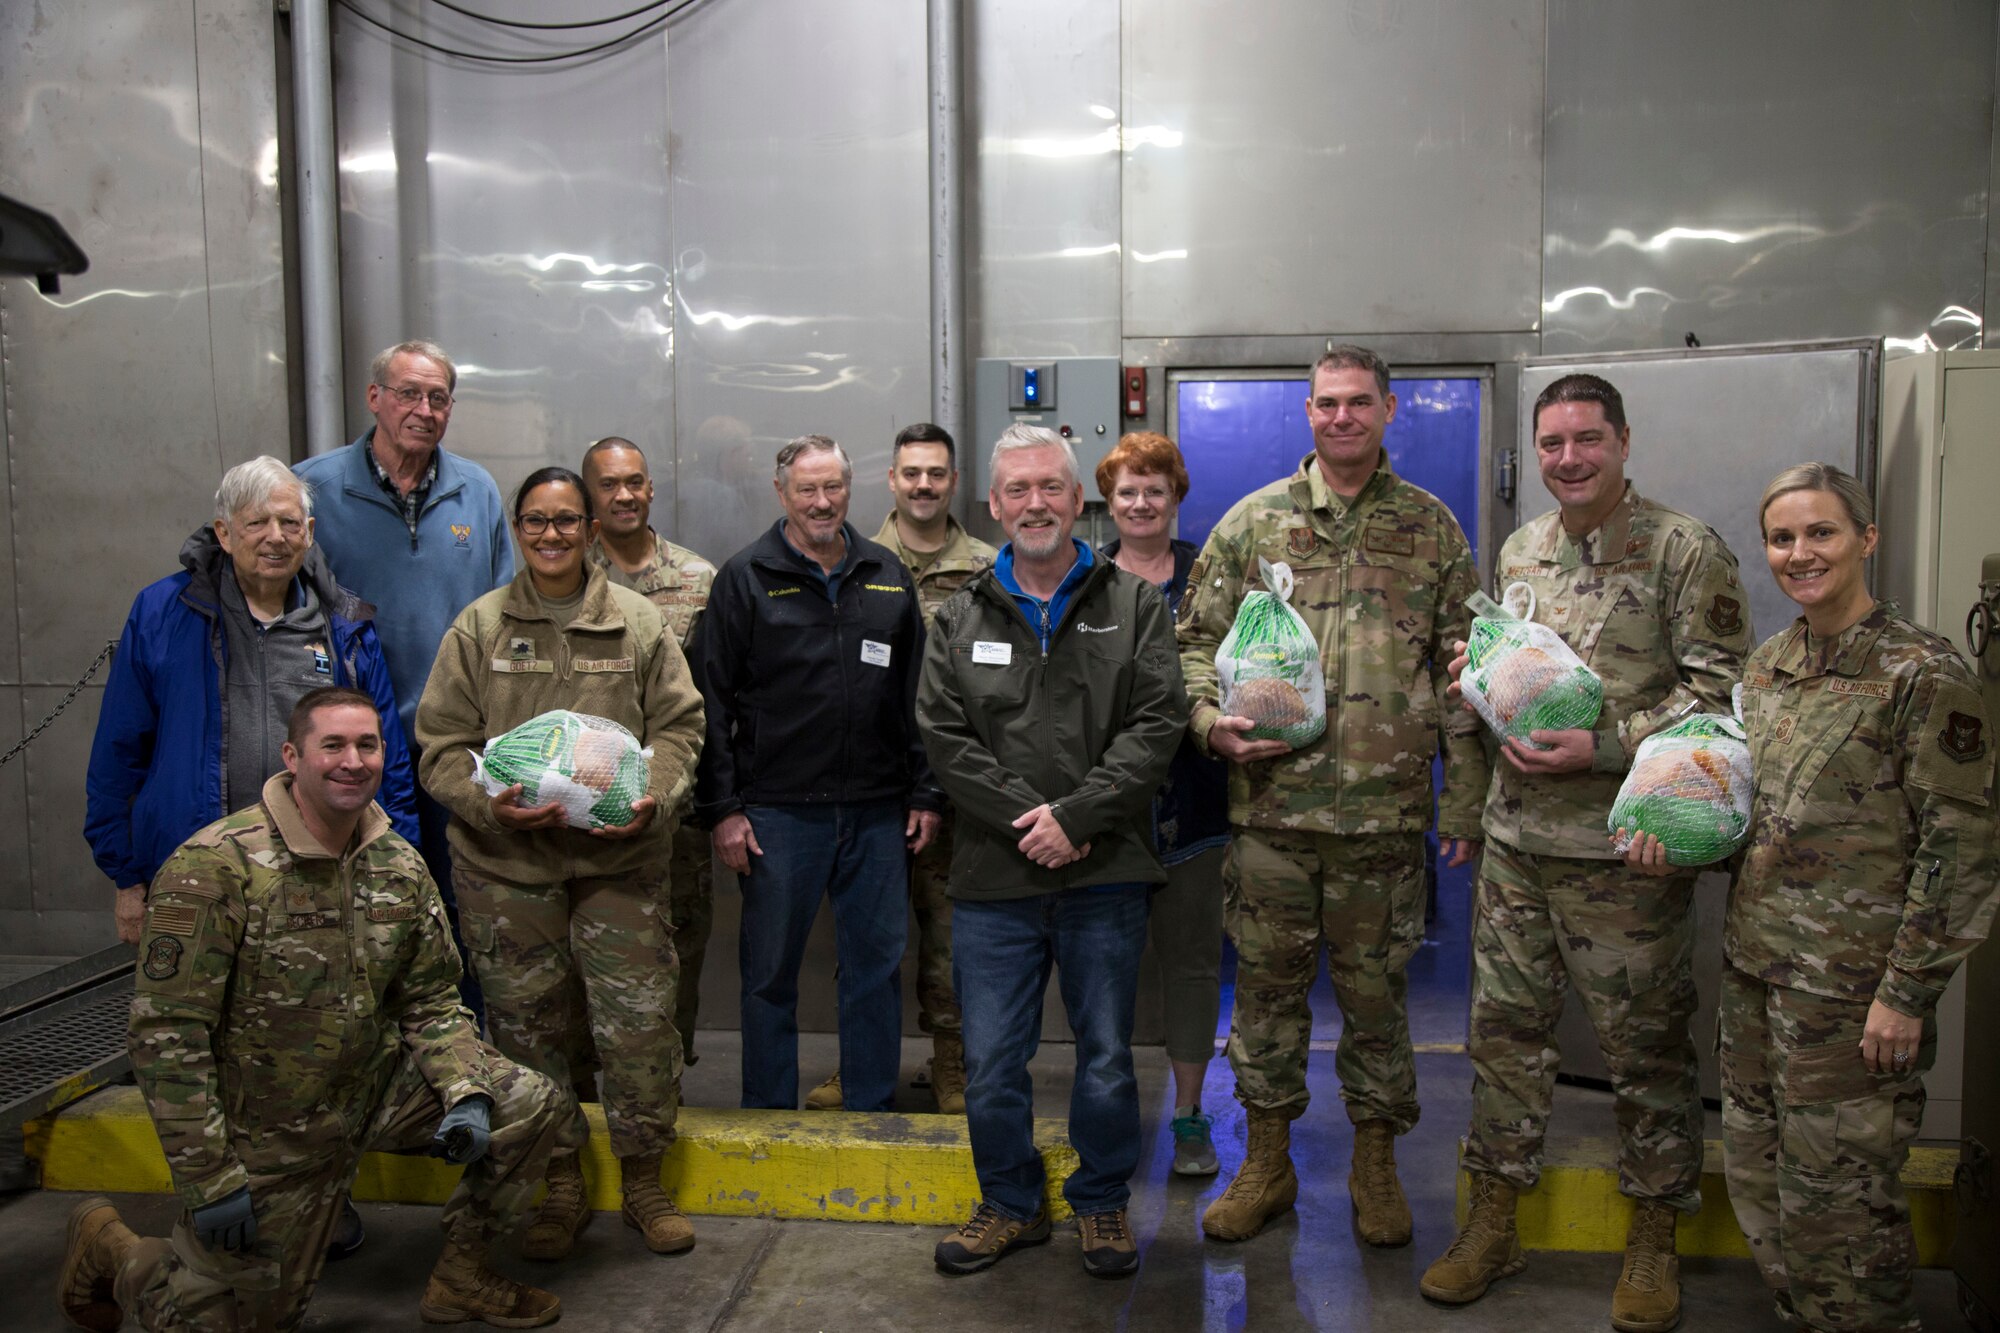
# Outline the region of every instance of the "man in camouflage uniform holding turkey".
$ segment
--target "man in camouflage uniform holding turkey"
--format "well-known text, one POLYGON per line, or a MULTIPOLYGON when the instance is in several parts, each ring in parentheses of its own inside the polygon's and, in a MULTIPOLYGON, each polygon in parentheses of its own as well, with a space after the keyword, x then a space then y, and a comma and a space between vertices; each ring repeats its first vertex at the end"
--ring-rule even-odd
POLYGON ((165 863, 151 886, 130 1024, 132 1061, 185 1211, 169 1240, 137 1238, 104 1198, 86 1199, 73 1214, 58 1289, 63 1313, 80 1328, 115 1329, 130 1310, 145 1328, 183 1330, 296 1329, 303 1321, 341 1203, 364 1151, 427 1152, 469 1165, 441 1214, 447 1242, 419 1305, 424 1320, 536 1327, 559 1317, 555 1296, 500 1276, 485 1264, 489 1244, 524 1215, 567 1122, 554 1084, 481 1043, 458 999, 460 965, 440 897, 417 851, 394 834, 374 797, 383 771, 379 716, 366 694, 321 688, 298 703, 282 753, 288 769, 266 782, 261 801, 198 832, 165 863))
POLYGON ((1453 866, 1477 854, 1479 805, 1489 774, 1475 719, 1444 703, 1453 644, 1468 633, 1467 599, 1477 588, 1474 560, 1461 529, 1443 502, 1394 475, 1381 441, 1396 406, 1383 360, 1363 347, 1332 348, 1313 368, 1307 409, 1315 446, 1297 472, 1244 498, 1216 525, 1192 570, 1178 629, 1191 712, 1190 731, 1203 751, 1229 758, 1233 870, 1226 914, 1239 959, 1229 1055, 1250 1127, 1245 1165, 1203 1217, 1204 1232, 1221 1240, 1244 1240, 1294 1204, 1298 1186, 1289 1152, 1290 1122, 1304 1112, 1311 1017, 1307 1001, 1323 945, 1344 1021, 1335 1063, 1356 1140, 1349 1185, 1361 1235, 1371 1245, 1405 1245, 1411 1236, 1409 1209, 1394 1170, 1393 1139, 1415 1125, 1419 1111, 1407 1016, 1405 967, 1421 941, 1426 897, 1424 835, 1432 820, 1432 759, 1443 751, 1446 783, 1436 822, 1453 866), (1252 719, 1222 714, 1215 656, 1247 592, 1262 586, 1258 559, 1290 565, 1296 585, 1290 602, 1317 640, 1329 703, 1325 733, 1296 752, 1280 740, 1246 740, 1252 719))
POLYGON ((1550 383, 1535 405, 1535 448, 1542 477, 1559 508, 1522 526, 1502 547, 1495 589, 1525 583, 1535 596, 1532 619, 1555 630, 1602 682, 1603 705, 1595 728, 1531 732, 1541 750, 1510 739, 1502 745, 1484 815, 1485 853, 1476 891, 1469 1051, 1475 1072, 1472 1121, 1464 1152, 1472 1203, 1466 1226, 1420 1281, 1425 1296, 1449 1304, 1467 1303, 1525 1264, 1515 1230, 1515 1195, 1537 1184, 1556 1068, 1554 1030, 1572 984, 1597 1035, 1617 1097, 1621 1191, 1636 1201, 1623 1268, 1613 1293, 1612 1324, 1622 1330, 1664 1330, 1680 1318, 1675 1222, 1698 1209, 1703 1138, 1696 1051, 1688 1026, 1697 1003, 1692 973, 1694 869, 1655 879, 1625 865, 1607 840, 1606 819, 1640 741, 1691 712, 1729 714, 1751 630, 1735 557, 1707 525, 1640 496, 1624 478, 1631 437, 1618 389, 1595 375, 1573 374, 1550 383))
MULTIPOLYGON (((685 656, 689 651, 716 573, 715 566, 700 555, 657 534, 650 525, 653 485, 645 456, 633 442, 613 435, 592 443, 579 468, 598 514, 597 533, 588 553, 613 582, 639 592, 655 605, 685 656)), ((679 971, 674 1017, 687 1065, 697 1062, 694 1046, 702 969, 713 924, 713 883, 708 832, 692 823, 692 793, 674 813, 675 828, 669 864, 669 920, 679 971)), ((582 1095, 597 1063, 593 1057, 572 1065, 582 1095)))

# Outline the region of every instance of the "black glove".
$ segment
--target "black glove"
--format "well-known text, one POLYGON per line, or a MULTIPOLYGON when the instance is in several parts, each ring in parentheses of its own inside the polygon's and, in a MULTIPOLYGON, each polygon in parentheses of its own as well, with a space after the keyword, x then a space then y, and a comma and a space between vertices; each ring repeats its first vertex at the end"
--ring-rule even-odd
POLYGON ((191 1219, 195 1234, 205 1248, 240 1253, 250 1250, 257 1238, 257 1225, 249 1189, 245 1186, 216 1202, 192 1210, 191 1219))
POLYGON ((489 1144, 491 1100, 484 1095, 476 1094, 466 1098, 449 1109, 442 1118, 432 1141, 430 1153, 452 1164, 463 1165, 476 1161, 485 1155, 489 1144))

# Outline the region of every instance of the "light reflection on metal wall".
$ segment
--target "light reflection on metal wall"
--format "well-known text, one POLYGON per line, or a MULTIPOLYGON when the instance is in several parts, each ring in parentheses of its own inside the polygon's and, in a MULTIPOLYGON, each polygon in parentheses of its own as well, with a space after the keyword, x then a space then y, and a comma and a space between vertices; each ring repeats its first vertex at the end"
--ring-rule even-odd
MULTIPOLYGON (((258 452, 288 453, 281 235, 277 195, 273 29, 268 5, 227 0, 172 6, 102 2, 0 6, 0 84, 10 92, 0 116, 0 189, 55 214, 90 254, 91 268, 48 297, 22 278, 0 281, 0 365, 4 365, 10 493, 0 521, 0 731, 8 744, 50 711, 107 640, 117 637, 134 593, 176 569, 181 541, 208 516, 219 471, 258 452)), ((83 773, 102 690, 93 686, 0 777, 0 931, 12 952, 75 953, 111 942, 110 897, 81 837, 83 773)))
POLYGON ((1128 0, 1125 6, 1124 335, 1131 338, 1321 333, 1330 330, 1446 333, 1534 328, 1540 260, 1543 7, 1541 0, 1351 0, 1346 4, 1249 6, 1192 0, 1128 0))
POLYGON ((977 143, 976 217, 965 233, 974 255, 973 342, 976 356, 1116 356, 1120 337, 1120 0, 971 0, 968 33, 970 139, 977 143))
POLYGON ((896 430, 929 414, 926 50, 923 5, 905 0, 852 0, 835 6, 803 0, 728 1, 696 8, 670 29, 668 81, 671 99, 677 416, 682 449, 681 526, 693 545, 720 561, 777 516, 769 484, 773 453, 788 438, 807 433, 829 434, 846 446, 858 469, 851 519, 868 535, 888 512, 889 445, 896 430))
MULTIPOLYGON (((657 520, 673 513, 670 229, 665 197, 666 103, 664 40, 657 35, 584 62, 508 68, 452 60, 412 48, 336 9, 336 105, 342 197, 342 274, 350 438, 371 425, 363 399, 369 359, 383 347, 410 336, 436 339, 456 358, 461 376, 446 445, 487 465, 506 493, 533 469, 553 462, 575 467, 590 440, 615 433, 637 441, 654 463, 657 520)), ((559 34, 531 46, 431 6, 389 10, 396 25, 441 45, 496 51, 562 50, 605 39, 602 31, 559 34)), ((493 13, 548 18, 548 6, 490 4, 493 13)))
POLYGON ((1983 304, 1995 16, 1988 0, 1892 6, 1861 0, 1794 0, 1752 5, 1715 0, 1662 5, 1636 0, 1554 0, 1550 3, 1543 344, 1545 354, 1679 346, 1691 330, 1707 345, 1828 337, 1882 336, 1949 347, 1979 345, 1983 304))

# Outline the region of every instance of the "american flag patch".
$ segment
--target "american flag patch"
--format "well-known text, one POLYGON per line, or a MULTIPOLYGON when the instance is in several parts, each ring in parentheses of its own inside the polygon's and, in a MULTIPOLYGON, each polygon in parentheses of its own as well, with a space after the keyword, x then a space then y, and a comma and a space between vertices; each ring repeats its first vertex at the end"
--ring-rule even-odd
POLYGON ((194 934, 200 910, 190 904, 162 902, 152 905, 147 923, 154 932, 185 937, 190 937, 194 934))

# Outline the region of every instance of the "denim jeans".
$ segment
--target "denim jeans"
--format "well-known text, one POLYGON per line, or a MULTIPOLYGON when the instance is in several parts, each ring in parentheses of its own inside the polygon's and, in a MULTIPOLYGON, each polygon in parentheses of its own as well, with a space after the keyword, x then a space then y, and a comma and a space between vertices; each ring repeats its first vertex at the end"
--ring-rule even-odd
POLYGON ((891 1110, 901 1055, 900 963, 906 945, 907 865, 904 804, 894 800, 847 804, 762 805, 745 808, 762 855, 753 855, 744 881, 739 953, 741 977, 742 1107, 792 1109, 798 1107, 797 1022, 798 977, 809 934, 824 898, 831 896, 836 926, 840 1071, 846 1108, 853 1110, 891 1110))
POLYGON ((1076 1042, 1076 1067, 1068 1133, 1081 1162, 1065 1183, 1064 1196, 1080 1216, 1124 1208, 1140 1151, 1140 1113, 1130 1048, 1139 962, 1147 939, 1148 887, 1136 884, 1073 889, 1031 898, 995 901, 957 898, 953 905, 954 978, 963 1012, 969 1130, 983 1199, 1013 1219, 1030 1219, 1042 1205, 1045 1171, 1033 1139, 1032 1080, 1027 1066, 1039 1046, 1044 995, 1052 966, 1060 971, 1060 993, 1076 1042))

